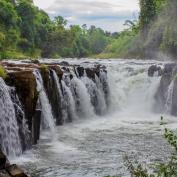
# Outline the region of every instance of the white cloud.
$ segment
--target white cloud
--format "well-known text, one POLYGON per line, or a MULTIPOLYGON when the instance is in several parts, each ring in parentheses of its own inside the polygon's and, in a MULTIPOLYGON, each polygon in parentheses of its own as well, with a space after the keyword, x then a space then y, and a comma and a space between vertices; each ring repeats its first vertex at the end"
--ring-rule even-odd
POLYGON ((52 16, 61 15, 65 17, 68 20, 69 24, 81 24, 79 25, 85 24, 92 25, 92 24, 103 28, 106 30, 115 31, 119 31, 123 29, 124 28, 123 24, 125 20, 129 19, 133 19, 138 14, 139 8, 138 4, 139 0, 108 0, 110 1, 102 0, 52 0, 55 2, 50 2, 46 0, 35 0, 36 3, 38 1, 38 6, 42 8, 46 11, 52 16))

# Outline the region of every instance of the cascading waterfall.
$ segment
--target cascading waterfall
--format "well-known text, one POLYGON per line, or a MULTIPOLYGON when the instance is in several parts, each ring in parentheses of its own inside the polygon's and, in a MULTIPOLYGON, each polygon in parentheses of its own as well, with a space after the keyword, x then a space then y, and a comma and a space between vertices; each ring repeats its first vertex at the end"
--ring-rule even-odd
POLYGON ((52 71, 54 78, 55 83, 57 87, 58 94, 60 95, 61 102, 62 116, 64 120, 64 122, 69 121, 73 121, 71 120, 77 119, 76 108, 74 99, 70 89, 62 79, 61 81, 61 85, 60 87, 59 80, 59 79, 55 71, 53 69, 52 71), (62 86, 62 91, 61 89, 62 86))
POLYGON ((116 66, 111 66, 108 71, 108 75, 109 85, 111 85, 111 96, 110 94, 111 100, 111 109, 112 111, 116 110, 130 112, 133 114, 139 112, 139 113, 143 112, 150 113, 153 111, 153 107, 155 103, 155 99, 154 96, 157 90, 160 83, 160 77, 151 77, 153 78, 148 77, 147 72, 147 66, 137 66, 135 65, 132 67, 125 65, 121 67, 118 64, 117 68, 116 66))
MULTIPOLYGON (((48 96, 52 91, 59 92, 55 96, 60 95, 60 103, 55 105, 61 106, 64 123, 71 119, 74 120, 75 115, 77 119, 92 118, 89 120, 77 121, 73 124, 69 124, 58 127, 57 131, 58 135, 57 140, 51 144, 45 141, 36 146, 39 161, 37 163, 30 163, 26 165, 26 169, 32 170, 32 173, 38 176, 61 176, 80 177, 87 176, 89 177, 96 176, 100 177, 110 175, 117 175, 126 176, 130 175, 126 173, 122 158, 126 152, 132 159, 136 159, 141 162, 147 162, 147 166, 151 162, 157 159, 163 160, 168 158, 168 152, 166 148, 159 147, 167 147, 160 134, 159 123, 162 112, 158 114, 155 106, 157 99, 156 95, 159 91, 163 80, 160 76, 156 75, 153 77, 148 77, 148 68, 152 65, 152 61, 150 62, 135 60, 137 61, 113 60, 100 61, 102 66, 95 67, 95 69, 90 61, 91 67, 85 68, 77 61, 78 65, 63 67, 63 72, 61 76, 57 67, 49 66, 50 70, 51 82, 46 81, 48 96), (81 67, 73 72, 73 67, 81 67), (54 84, 54 88, 49 84, 54 84), (100 117, 95 115, 103 115, 100 117), (106 70, 103 65, 107 68, 106 70)), ((167 97, 168 106, 171 107, 171 103, 174 84, 173 81, 169 87, 167 97)), ((42 81, 39 81, 38 87, 45 92, 42 81)), ((52 106, 50 113, 55 113, 52 106)), ((162 90, 165 92, 167 84, 163 84, 166 86, 162 90)), ((55 106, 52 101, 53 94, 50 103, 55 106)), ((43 110, 46 107, 42 106, 43 110)))
POLYGON ((77 107, 78 114, 85 117, 90 117, 94 115, 94 109, 92 104, 91 103, 91 99, 89 94, 85 85, 81 80, 76 77, 72 77, 74 78, 71 81, 71 85, 74 97, 75 97, 75 100, 77 107))
POLYGON ((64 105, 65 103, 67 110, 67 116, 69 121, 71 121, 75 119, 77 119, 76 108, 74 99, 70 89, 65 83, 64 81, 61 81, 61 83, 63 90, 64 105))
POLYGON ((31 142, 30 132, 27 124, 27 120, 25 118, 25 114, 22 108, 21 102, 20 101, 16 93, 16 91, 14 87, 9 87, 10 91, 10 93, 11 99, 14 105, 15 110, 16 118, 18 124, 20 137, 22 148, 22 150, 28 149, 31 145, 31 144, 30 140, 31 142))
POLYGON ((95 83, 85 75, 86 76, 81 77, 82 82, 86 85, 88 92, 91 98, 91 102, 93 106, 94 104, 95 111, 97 114, 102 115, 106 113, 106 108, 107 110, 105 98, 102 88, 101 84, 98 78, 97 77, 97 82, 95 83))
POLYGON ((165 112, 169 114, 171 113, 172 105, 172 100, 173 96, 174 86, 175 81, 173 80, 172 80, 168 88, 167 92, 166 96, 167 94, 166 99, 165 108, 165 112))
POLYGON ((19 134, 19 130, 16 118, 15 109, 9 93, 9 89, 7 85, 4 82, 2 78, 0 78, 0 122, 1 120, 0 129, 0 146, 4 153, 10 156, 16 156, 21 154, 22 153, 22 149, 19 134))
POLYGON ((34 71, 34 73, 35 77, 36 75, 37 89, 39 93, 39 100, 41 105, 42 113, 42 117, 43 125, 42 125, 44 129, 49 128, 52 134, 52 138, 55 139, 56 134, 55 129, 55 124, 54 119, 52 113, 52 109, 50 104, 46 93, 45 90, 42 77, 39 71, 38 70, 34 71))

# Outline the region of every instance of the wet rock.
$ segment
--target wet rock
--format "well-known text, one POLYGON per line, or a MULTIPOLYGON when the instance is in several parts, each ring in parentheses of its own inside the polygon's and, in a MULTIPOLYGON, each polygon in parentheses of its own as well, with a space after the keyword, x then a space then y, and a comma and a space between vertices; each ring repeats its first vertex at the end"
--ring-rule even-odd
POLYGON ((33 121, 33 117, 35 113, 36 106, 38 98, 38 96, 36 80, 35 76, 34 76, 32 71, 21 71, 19 72, 15 72, 9 73, 9 77, 7 80, 8 85, 15 86, 16 90, 16 94, 17 93, 21 103, 22 103, 25 114, 25 118, 26 118, 29 130, 33 133, 32 130, 32 125, 36 123, 34 122, 33 121))
POLYGON ((63 74, 63 72, 59 65, 52 65, 50 66, 49 67, 49 68, 55 71, 61 81, 63 74))
POLYGON ((80 66, 76 68, 76 76, 77 74, 79 78, 80 77, 84 76, 85 68, 80 66))
POLYGON ((10 164, 7 158, 1 150, 0 151, 0 177, 27 177, 27 175, 16 165, 10 165, 10 164))
POLYGON ((31 63, 38 64, 40 64, 40 61, 36 59, 37 60, 31 60, 31 63))
POLYGON ((156 108, 157 112, 164 112, 167 98, 168 90, 170 85, 173 80, 175 80, 174 83, 173 93, 172 100, 171 114, 175 116, 177 116, 177 83, 176 79, 177 71, 177 67, 176 63, 171 63, 169 64, 165 64, 162 74, 162 75, 159 87, 155 95, 156 103, 155 110, 156 108))
POLYGON ((7 171, 5 170, 1 170, 0 173, 0 177, 11 177, 7 171))
POLYGON ((175 79, 174 84, 173 92, 172 99, 172 110, 171 111, 172 115, 177 116, 177 79, 175 79))
POLYGON ((88 77, 93 80, 95 80, 96 69, 90 68, 86 68, 86 72, 87 76, 88 77))
POLYGON ((27 177, 27 176, 24 172, 24 171, 20 169, 17 165, 13 164, 15 165, 11 165, 6 168, 7 172, 9 173, 11 177, 27 177))
POLYGON ((153 77, 155 73, 157 73, 159 77, 160 76, 162 75, 162 71, 161 67, 156 65, 153 65, 149 67, 148 71, 148 75, 149 77, 153 77))
MULTIPOLYGON (((54 117, 56 120, 56 124, 58 125, 62 125, 64 121, 63 120, 62 116, 61 99, 61 95, 59 95, 57 89, 58 89, 55 83, 54 77, 52 71, 53 70, 41 70, 41 74, 44 82, 44 86, 50 103, 52 108, 52 112, 54 116, 54 117)), ((60 75, 58 76, 61 77, 62 77, 61 74, 63 75, 63 72, 58 71, 60 75)))
POLYGON ((163 74, 167 74, 172 75, 173 71, 173 69, 177 66, 176 63, 169 63, 171 64, 166 64, 163 71, 163 74))
POLYGON ((6 163, 7 159, 6 157, 0 149, 0 170, 5 168, 6 167, 6 163))
POLYGON ((33 134, 32 132, 32 138, 33 142, 31 143, 36 144, 37 144, 38 141, 40 137, 40 132, 41 118, 41 110, 40 109, 36 109, 35 114, 33 117, 33 121, 34 123, 32 125, 32 130, 33 134))
POLYGON ((63 61, 59 63, 61 66, 69 66, 71 64, 67 63, 69 62, 63 61))
POLYGON ((155 95, 156 103, 156 108, 155 108, 157 112, 162 112, 164 111, 164 107, 166 103, 166 93, 167 95, 168 88, 171 82, 171 76, 167 74, 163 74, 161 79, 160 84, 157 91, 155 95))

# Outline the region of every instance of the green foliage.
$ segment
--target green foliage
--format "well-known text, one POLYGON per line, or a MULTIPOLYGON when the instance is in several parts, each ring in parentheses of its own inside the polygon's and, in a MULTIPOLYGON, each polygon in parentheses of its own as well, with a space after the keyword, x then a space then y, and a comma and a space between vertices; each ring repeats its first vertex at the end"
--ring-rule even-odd
POLYGON ((166 128, 165 129, 165 134, 164 135, 170 145, 175 148, 176 152, 177 150, 177 135, 175 135, 173 131, 169 130, 166 128))
POLYGON ((43 64, 41 65, 40 66, 40 70, 45 73, 46 72, 50 71, 49 70, 48 66, 44 64, 43 64))
POLYGON ((143 31, 146 30, 147 26, 153 21, 156 15, 156 5, 155 1, 157 0, 140 0, 140 24, 141 28, 143 31))
POLYGON ((92 25, 89 29, 85 23, 82 27, 77 25, 73 25, 69 27, 66 27, 68 21, 61 16, 57 16, 52 21, 44 11, 39 9, 33 4, 32 0, 0 0, 0 58, 42 57, 48 58, 67 57, 78 57, 78 58, 91 56, 97 58, 115 58, 119 57, 130 58, 138 58, 149 57, 149 53, 153 53, 153 58, 155 52, 162 52, 175 58, 177 55, 177 25, 176 21, 177 17, 177 0, 140 0, 140 9, 141 9, 139 21, 134 21, 126 20, 125 24, 129 28, 119 33, 112 33, 105 31, 92 25))
POLYGON ((138 23, 134 23, 130 21, 126 21, 126 26, 127 24, 129 28, 126 30, 120 33, 119 32, 119 36, 111 42, 112 43, 108 45, 103 53, 108 53, 109 55, 112 54, 112 56, 116 57, 131 58, 133 57, 140 58, 142 57, 141 51, 143 50, 142 47, 142 45, 140 45, 140 40, 139 27, 140 27, 138 23))
POLYGON ((3 59, 24 59, 29 58, 29 57, 18 51, 14 50, 6 50, 1 52, 0 53, 0 58, 3 59))
POLYGON ((177 0, 139 0, 140 4, 140 11, 139 22, 135 23, 129 20, 126 21, 125 25, 129 25, 129 29, 124 31, 120 33, 118 37, 112 41, 110 45, 108 45, 104 51, 103 56, 119 57, 128 58, 155 58, 159 56, 159 54, 164 54, 169 57, 176 59, 177 55, 177 25, 176 21, 177 17, 177 0))
POLYGON ((0 78, 1 76, 4 80, 7 76, 7 74, 4 68, 2 68, 4 67, 0 65, 0 78))
POLYGON ((77 25, 71 26, 70 28, 66 27, 67 23, 67 20, 60 16, 55 17, 52 21, 47 14, 43 11, 37 8, 31 1, 27 0, 0 0, 0 58, 14 58, 16 57, 21 58, 17 55, 23 53, 23 56, 36 57, 40 57, 40 56, 48 58, 63 57, 86 57, 93 54, 97 54, 103 51, 111 40, 112 36, 101 29, 93 26, 88 30, 86 24, 81 27, 77 25))

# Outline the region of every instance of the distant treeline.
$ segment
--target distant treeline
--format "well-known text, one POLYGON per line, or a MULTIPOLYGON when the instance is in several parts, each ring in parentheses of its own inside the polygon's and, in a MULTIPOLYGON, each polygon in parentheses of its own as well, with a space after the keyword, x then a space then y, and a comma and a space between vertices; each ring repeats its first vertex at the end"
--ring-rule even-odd
POLYGON ((67 22, 63 17, 58 16, 51 20, 47 13, 35 6, 31 0, 0 0, 0 59, 11 58, 24 58, 28 57, 31 58, 40 57, 47 58, 70 57, 82 57, 117 58, 147 58, 164 57, 177 58, 177 0, 139 0, 140 6, 140 10, 139 19, 133 21, 127 20, 125 23, 127 29, 121 32, 110 33, 103 30, 92 25, 89 29, 85 23, 83 26, 75 25, 68 27, 67 22))
POLYGON ((90 26, 89 30, 85 24, 81 27, 78 25, 74 25, 67 28, 67 21, 63 17, 59 16, 55 17, 53 21, 50 19, 47 13, 35 6, 32 1, 28 0, 0 0, 0 58, 14 58, 37 57, 53 58, 62 57, 85 57, 98 54, 104 51, 107 45, 111 43, 118 35, 118 33, 112 33, 106 32, 100 28, 96 28, 95 26, 90 26))
POLYGON ((125 23, 128 27, 127 29, 120 33, 118 39, 115 39, 112 43, 108 45, 103 53, 99 55, 99 57, 110 58, 116 57, 131 58, 157 58, 162 59, 168 57, 172 59, 177 59, 177 0, 139 0, 140 6, 140 14, 138 20, 132 21, 127 20, 125 23))

